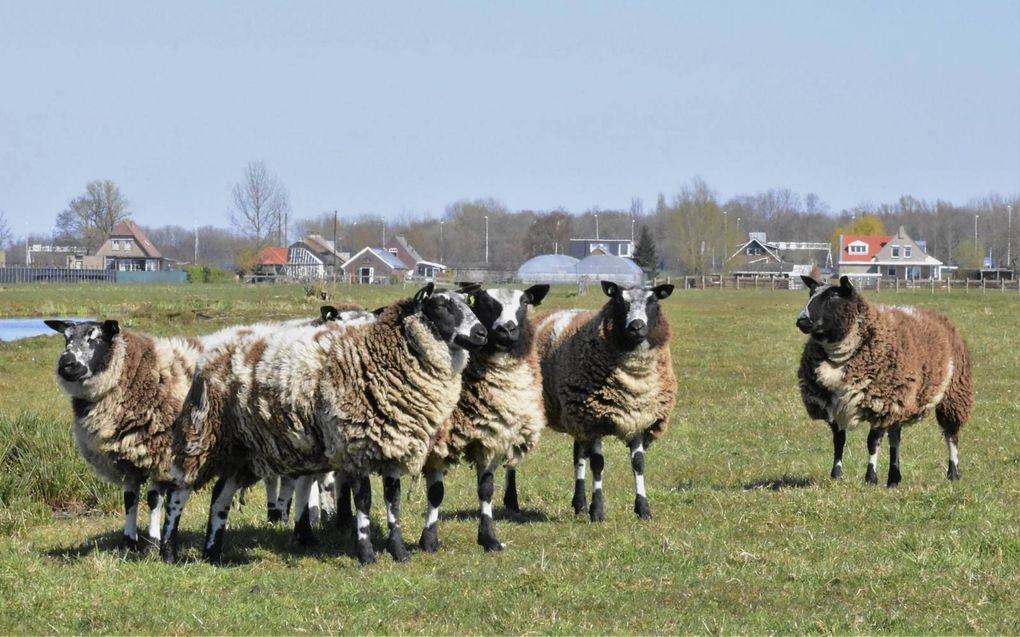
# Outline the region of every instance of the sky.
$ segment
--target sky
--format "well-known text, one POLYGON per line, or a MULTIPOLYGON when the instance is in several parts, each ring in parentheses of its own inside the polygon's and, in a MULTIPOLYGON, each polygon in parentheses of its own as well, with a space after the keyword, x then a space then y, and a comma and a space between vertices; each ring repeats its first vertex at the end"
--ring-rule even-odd
POLYGON ((0 206, 14 235, 51 231, 56 215, 94 179, 112 179, 129 201, 133 217, 143 225, 229 225, 230 192, 250 160, 262 160, 289 190, 293 219, 338 210, 341 216, 370 214, 392 219, 439 216, 456 200, 491 197, 515 209, 628 209, 634 196, 651 209, 659 192, 671 196, 700 176, 722 198, 777 188, 816 194, 835 211, 864 203, 894 202, 902 194, 963 204, 975 196, 1020 194, 1020 3, 1015 0, 958 2, 914 1, 480 2, 224 2, 220 3, 30 2, 0 1, 0 206))

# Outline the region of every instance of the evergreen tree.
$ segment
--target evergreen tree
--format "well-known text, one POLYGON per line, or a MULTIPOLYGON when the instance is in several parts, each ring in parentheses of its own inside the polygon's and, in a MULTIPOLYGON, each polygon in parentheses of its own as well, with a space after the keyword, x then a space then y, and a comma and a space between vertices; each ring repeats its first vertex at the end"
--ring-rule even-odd
POLYGON ((634 252, 633 260, 639 265, 648 277, 654 279, 658 273, 658 258, 656 254, 656 246, 647 225, 643 225, 634 252))

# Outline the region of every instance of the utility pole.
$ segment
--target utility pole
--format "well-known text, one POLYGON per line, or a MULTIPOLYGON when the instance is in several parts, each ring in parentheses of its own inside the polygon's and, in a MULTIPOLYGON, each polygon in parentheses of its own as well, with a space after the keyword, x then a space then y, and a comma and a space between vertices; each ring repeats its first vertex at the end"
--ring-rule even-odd
POLYGON ((599 230, 598 217, 598 213, 594 214, 595 226, 595 235, 596 240, 599 240, 599 230))
POLYGON ((195 230, 194 253, 194 259, 193 263, 197 265, 198 263, 199 241, 198 229, 197 220, 195 223, 195 230))
MULTIPOLYGON (((974 222, 974 246, 975 254, 978 255, 978 223, 979 215, 975 213, 974 222)), ((977 257, 980 259, 980 256, 977 257)))
POLYGON ((487 267, 489 263, 489 219, 488 215, 485 215, 485 263, 487 267))
POLYGON ((440 263, 445 263, 445 246, 444 231, 445 221, 441 219, 440 224, 440 258, 439 256, 440 263))
POLYGON ((335 289, 336 283, 337 265, 336 261, 337 243, 337 228, 338 224, 337 217, 338 215, 337 210, 334 210, 333 217, 333 252, 332 259, 333 263, 332 282, 335 289))
POLYGON ((1012 206, 1011 204, 1007 206, 1008 213, 1007 232, 1007 248, 1006 267, 1008 268, 1012 267, 1011 264, 1011 237, 1012 239, 1011 226, 1012 206))

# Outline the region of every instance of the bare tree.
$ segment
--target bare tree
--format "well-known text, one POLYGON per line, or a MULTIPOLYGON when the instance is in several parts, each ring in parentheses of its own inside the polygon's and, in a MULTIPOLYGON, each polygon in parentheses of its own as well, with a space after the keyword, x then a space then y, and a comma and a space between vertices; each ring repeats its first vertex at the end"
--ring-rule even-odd
POLYGON ((238 231, 253 241, 256 253, 281 234, 284 215, 289 211, 289 196, 284 186, 274 175, 270 174, 262 161, 248 162, 243 180, 235 185, 232 192, 233 206, 231 213, 231 222, 238 231))
POLYGON ((89 183, 84 194, 72 200, 66 209, 57 215, 56 226, 57 235, 69 240, 82 243, 92 252, 99 247, 117 224, 131 215, 127 210, 128 203, 112 180, 96 180, 89 183))

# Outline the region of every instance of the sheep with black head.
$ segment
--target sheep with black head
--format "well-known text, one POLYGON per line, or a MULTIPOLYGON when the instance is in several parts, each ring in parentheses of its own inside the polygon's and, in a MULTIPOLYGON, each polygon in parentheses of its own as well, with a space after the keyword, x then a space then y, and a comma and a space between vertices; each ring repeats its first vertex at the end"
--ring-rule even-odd
POLYGON ((673 285, 625 288, 604 280, 601 287, 609 299, 599 311, 570 310, 554 312, 537 320, 536 344, 543 384, 543 400, 549 428, 569 434, 574 438, 575 489, 572 503, 576 514, 582 514, 587 509, 592 521, 605 520, 602 484, 604 465, 602 437, 615 436, 629 446, 635 485, 635 513, 644 520, 651 517, 644 481, 644 459, 646 447, 666 432, 676 399, 676 384, 669 345, 670 329, 659 303, 673 293, 673 285), (586 461, 590 457, 594 484, 591 505, 586 508, 585 487, 586 461))
POLYGON ((880 440, 889 433, 890 459, 887 486, 894 487, 901 483, 900 454, 901 427, 918 422, 933 410, 946 442, 949 456, 947 474, 948 480, 959 480, 958 432, 972 414, 973 402, 970 355, 965 342, 945 315, 919 308, 879 305, 868 302, 844 275, 835 286, 804 276, 810 299, 797 317, 796 326, 809 337, 802 354, 798 375, 802 400, 810 418, 827 422, 833 434, 834 456, 831 476, 838 480, 843 474, 842 459, 847 430, 863 423, 869 424, 867 483, 877 484, 877 459, 880 440))

